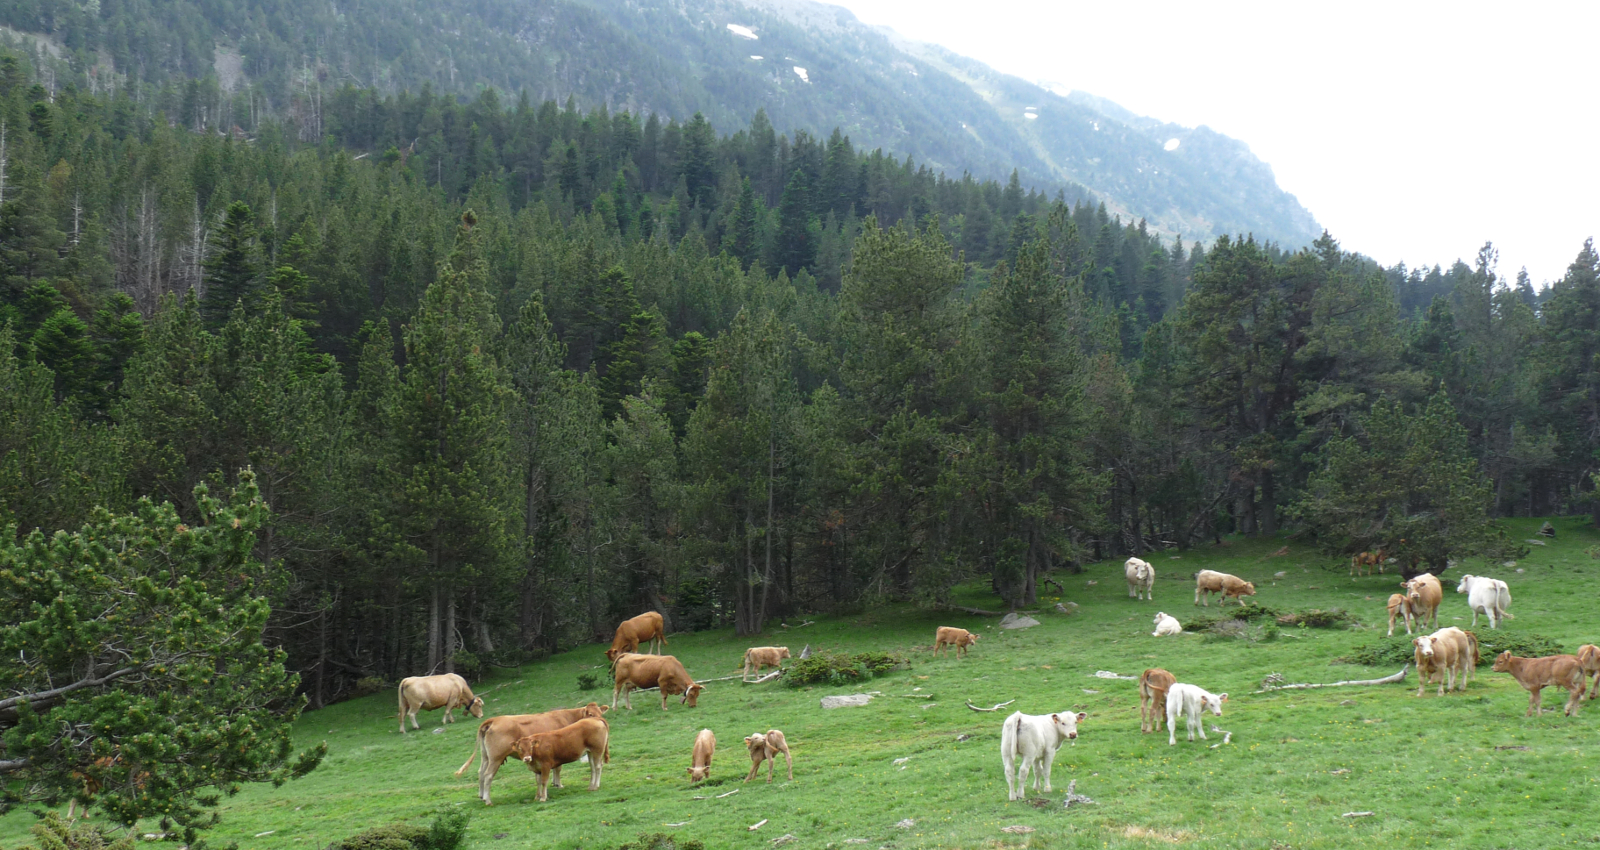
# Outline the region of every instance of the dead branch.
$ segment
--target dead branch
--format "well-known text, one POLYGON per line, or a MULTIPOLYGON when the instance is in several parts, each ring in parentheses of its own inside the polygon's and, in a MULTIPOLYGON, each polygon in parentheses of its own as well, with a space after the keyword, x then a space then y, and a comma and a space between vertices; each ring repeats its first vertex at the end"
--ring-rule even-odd
POLYGON ((1262 688, 1254 693, 1263 693, 1286 689, 1306 689, 1327 687, 1348 686, 1377 685, 1403 682, 1409 669, 1409 663, 1396 673, 1379 679, 1342 681, 1331 683, 1309 683, 1281 684, 1282 678, 1281 674, 1273 674, 1262 681, 1262 688))
POLYGON ((1075 793, 1076 779, 1070 781, 1063 804, 1063 808, 1069 808, 1075 804, 1096 804, 1096 801, 1086 796, 1075 793))
POLYGON ((1004 616, 1005 612, 993 611, 971 607, 947 604, 945 607, 950 610, 962 611, 971 614, 982 616, 1004 616))
POLYGON ((980 712, 993 712, 998 710, 1015 702, 1015 699, 1000 703, 990 708, 982 708, 975 705, 968 699, 965 704, 969 709, 980 712))
POLYGON ((1347 818, 1370 817, 1374 815, 1374 812, 1370 811, 1365 811, 1363 812, 1351 812, 1343 814, 1342 817, 1347 818))

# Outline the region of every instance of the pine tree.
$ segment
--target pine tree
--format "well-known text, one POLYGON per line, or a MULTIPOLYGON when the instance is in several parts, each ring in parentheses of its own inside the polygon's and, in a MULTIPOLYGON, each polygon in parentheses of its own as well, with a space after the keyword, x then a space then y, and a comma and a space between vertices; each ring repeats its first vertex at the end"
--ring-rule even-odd
POLYGON ((728 217, 722 248, 740 261, 741 267, 746 268, 759 256, 759 238, 758 223, 761 213, 750 178, 744 177, 740 184, 740 193, 728 217))
POLYGON ((234 201, 227 209, 222 223, 213 240, 214 249, 205 262, 206 273, 202 310, 208 326, 213 329, 222 326, 237 304, 249 311, 256 309, 260 295, 260 261, 254 217, 250 207, 242 201, 234 201))
POLYGON ((716 158, 716 139, 714 131, 709 123, 701 113, 697 112, 683 130, 683 147, 680 167, 691 203, 707 210, 711 209, 715 200, 717 167, 716 158))
POLYGON ((774 270, 781 270, 792 277, 801 270, 810 267, 815 260, 820 226, 812 210, 813 203, 810 179, 803 169, 795 169, 783 193, 778 212, 778 230, 775 235, 773 264, 774 270))

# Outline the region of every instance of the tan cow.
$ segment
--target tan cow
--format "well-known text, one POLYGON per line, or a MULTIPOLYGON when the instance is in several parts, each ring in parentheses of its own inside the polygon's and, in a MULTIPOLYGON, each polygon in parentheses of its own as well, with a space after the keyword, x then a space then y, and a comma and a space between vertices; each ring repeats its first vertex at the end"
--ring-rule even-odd
MULTIPOLYGON (((585 718, 602 718, 610 706, 590 702, 587 706, 555 710, 537 714, 509 715, 487 718, 480 724, 473 753, 454 775, 461 776, 476 758, 482 757, 478 774, 481 800, 487 805, 492 805, 490 795, 491 787, 498 770, 512 751, 517 740, 534 734, 557 730, 585 718)), ((554 787, 562 787, 559 765, 554 770, 554 787)))
POLYGON ((1219 607, 1229 599, 1235 599, 1242 606, 1247 603, 1242 597, 1256 595, 1253 583, 1245 581, 1233 575, 1210 570, 1201 570, 1196 576, 1195 605, 1201 604, 1203 593, 1205 605, 1209 607, 1210 593, 1221 593, 1223 598, 1219 603, 1219 607))
POLYGON ((941 649, 947 645, 954 647, 958 658, 963 657, 967 653, 967 648, 978 640, 978 635, 959 628, 942 626, 936 628, 936 641, 934 649, 934 656, 939 655, 941 649))
POLYGON ((781 668, 781 660, 792 657, 787 647, 753 647, 746 650, 743 661, 743 672, 742 679, 748 682, 753 671, 759 678, 763 666, 771 666, 781 668))
POLYGON ((625 706, 631 711, 631 690, 636 689, 660 688, 661 708, 667 710, 667 696, 682 694, 681 702, 696 708, 698 694, 704 689, 703 685, 695 683, 675 656, 655 656, 629 653, 618 656, 614 662, 614 687, 612 705, 614 709, 619 693, 623 699, 625 706))
POLYGON ((710 729, 702 729, 697 735, 693 745, 692 764, 687 770, 693 784, 706 780, 709 776, 709 772, 716 745, 716 738, 710 729))
POLYGON ((1153 584, 1155 577, 1153 566, 1146 561, 1136 557, 1130 557, 1125 563, 1125 576, 1129 591, 1129 596, 1138 600, 1144 600, 1153 601, 1153 584))
POLYGON ((664 618, 660 613, 651 611, 622 622, 616 630, 612 646, 606 653, 608 660, 615 662, 617 657, 625 653, 636 653, 641 643, 648 642, 652 653, 666 646, 664 631, 664 618))
POLYGON ((1166 712, 1166 694, 1175 681, 1173 674, 1161 668, 1151 668, 1145 670, 1141 675, 1138 682, 1141 710, 1141 732, 1146 733, 1160 731, 1166 712))
POLYGON ((1443 597, 1442 588, 1437 578, 1430 573, 1422 573, 1401 584, 1412 602, 1419 630, 1426 621, 1428 627, 1437 629, 1437 611, 1443 597))
POLYGON ((1413 633, 1413 628, 1416 618, 1416 610, 1407 594, 1395 593, 1389 597, 1387 604, 1388 615, 1388 631, 1387 636, 1393 636, 1395 623, 1397 616, 1402 618, 1408 635, 1413 633))
POLYGON ((773 782, 773 772, 777 754, 781 752, 786 759, 789 781, 793 781, 793 772, 792 757, 784 736, 781 731, 774 729, 763 734, 757 733, 744 739, 752 759, 752 767, 744 781, 747 782, 756 777, 762 762, 766 760, 769 770, 768 783, 773 782))
POLYGON ((1351 568, 1352 577, 1363 574, 1370 575, 1374 566, 1380 573, 1384 572, 1384 567, 1387 557, 1386 549, 1381 548, 1374 552, 1360 552, 1352 557, 1351 568))
POLYGON ((1527 716, 1542 715, 1541 694, 1543 688, 1549 686, 1566 687, 1570 693, 1563 713, 1570 716, 1576 714, 1579 701, 1584 697, 1586 676, 1585 671, 1577 656, 1564 654, 1535 658, 1516 657, 1508 650, 1497 656, 1492 669, 1496 672, 1508 672, 1531 694, 1527 716))
POLYGON ((406 718, 410 718, 413 728, 420 728, 415 715, 418 710, 446 709, 441 725, 454 722, 453 711, 459 707, 463 708, 475 718, 483 717, 483 700, 475 696, 467 683, 461 676, 452 673, 429 676, 404 678, 398 686, 399 726, 401 733, 406 733, 406 718))
POLYGON ((1414 639, 1414 658, 1419 676, 1419 687, 1417 696, 1421 696, 1433 676, 1437 674, 1440 685, 1438 695, 1442 697, 1447 689, 1465 690, 1468 674, 1475 666, 1472 661, 1476 653, 1476 638, 1457 628, 1448 627, 1414 639))
POLYGON ((529 768, 537 773, 537 800, 542 802, 548 800, 548 787, 551 773, 562 765, 578 761, 587 753, 591 769, 590 791, 599 791, 603 764, 609 763, 609 726, 603 718, 585 718, 558 730, 530 735, 517 740, 513 748, 529 768))
POLYGON ((1593 644, 1586 644, 1580 647, 1576 656, 1586 675, 1593 674, 1594 679, 1592 684, 1589 688, 1588 699, 1594 699, 1600 692, 1600 647, 1593 644))

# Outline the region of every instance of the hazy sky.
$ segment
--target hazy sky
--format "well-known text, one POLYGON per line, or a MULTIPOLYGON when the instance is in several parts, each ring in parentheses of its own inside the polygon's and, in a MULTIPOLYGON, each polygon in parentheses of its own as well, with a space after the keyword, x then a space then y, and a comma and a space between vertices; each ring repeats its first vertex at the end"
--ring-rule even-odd
POLYGON ((1509 281, 1525 265, 1537 286, 1562 276, 1587 237, 1600 236, 1600 53, 1600 1, 1576 0, 1558 3, 1390 2, 1293 3, 1277 2, 1029 2, 1025 0, 826 0, 850 9, 866 23, 886 25, 913 39, 937 43, 1024 79, 1050 81, 1110 99, 1137 113, 1189 126, 1205 125, 1246 143, 1346 249, 1365 253, 1388 265, 1403 261, 1412 267, 1472 260, 1486 240, 1500 251, 1499 272, 1509 281))

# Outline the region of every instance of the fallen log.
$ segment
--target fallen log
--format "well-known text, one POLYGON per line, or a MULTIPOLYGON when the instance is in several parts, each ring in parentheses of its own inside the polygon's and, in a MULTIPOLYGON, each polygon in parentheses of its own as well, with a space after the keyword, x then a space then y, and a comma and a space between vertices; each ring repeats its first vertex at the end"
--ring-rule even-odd
POLYGON ((1306 689, 1328 687, 1374 685, 1388 684, 1402 682, 1406 677, 1409 668, 1408 664, 1396 673, 1379 679, 1363 680, 1353 680, 1328 683, 1306 683, 1284 684, 1281 674, 1272 674, 1262 681, 1262 688, 1254 693, 1264 693, 1287 689, 1306 689))
POLYGON ((1015 702, 1015 699, 1000 703, 990 708, 982 708, 975 705, 968 699, 965 705, 970 709, 979 712, 993 712, 998 710, 1015 702))

